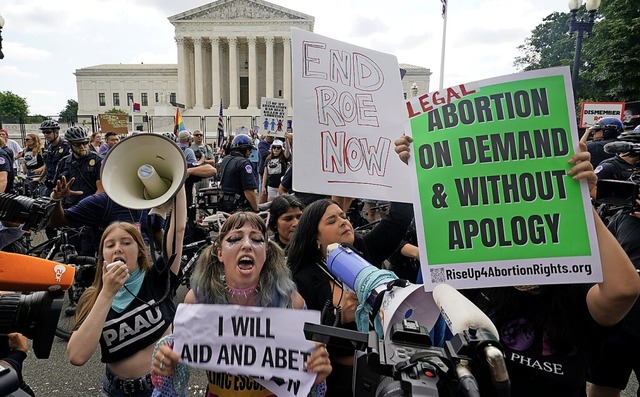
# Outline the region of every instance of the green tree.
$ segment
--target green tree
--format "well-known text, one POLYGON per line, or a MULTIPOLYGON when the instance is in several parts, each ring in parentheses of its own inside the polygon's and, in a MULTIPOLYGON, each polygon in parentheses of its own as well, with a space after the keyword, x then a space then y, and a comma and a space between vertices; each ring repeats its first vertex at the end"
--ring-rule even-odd
POLYGON ((72 99, 68 99, 66 107, 60 112, 60 117, 59 121, 63 121, 67 122, 71 121, 76 122, 77 120, 78 106, 78 102, 72 99))
POLYGON ((113 108, 105 112, 105 114, 127 114, 129 113, 121 109, 115 108, 113 108))
POLYGON ((9 91, 0 92, 0 116, 2 116, 4 122, 16 123, 21 118, 28 116, 29 108, 26 99, 19 96, 9 91))
MULTIPOLYGON (((637 55, 640 50, 640 6, 637 0, 609 0, 601 4, 591 36, 585 34, 582 49, 576 100, 578 104, 587 98, 597 101, 631 101, 640 99, 640 69, 637 65, 637 55)), ((575 50, 576 33, 570 37, 567 33, 571 14, 555 12, 543 19, 542 23, 534 28, 531 35, 517 48, 524 54, 515 58, 514 65, 520 70, 532 70, 557 66, 572 66, 575 50)), ((579 19, 585 17, 586 12, 583 7, 577 14, 579 19)))

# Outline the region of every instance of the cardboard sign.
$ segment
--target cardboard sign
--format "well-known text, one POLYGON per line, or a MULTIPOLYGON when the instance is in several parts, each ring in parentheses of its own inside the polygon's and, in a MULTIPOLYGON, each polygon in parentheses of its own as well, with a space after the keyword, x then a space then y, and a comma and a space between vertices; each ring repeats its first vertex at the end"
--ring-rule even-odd
POLYGON ((102 133, 106 133, 112 131, 118 134, 128 134, 128 115, 124 114, 99 114, 98 117, 99 121, 100 129, 102 133))
POLYGON ((624 120, 625 111, 625 102, 583 102, 581 107, 580 128, 588 128, 595 125, 601 119, 607 117, 613 117, 617 119, 624 120))
POLYGON ((554 68, 539 71, 513 74, 417 96, 406 103, 414 141, 410 163, 417 189, 414 204, 424 285, 429 291, 438 283, 445 282, 457 288, 476 288, 493 286, 595 282, 603 279, 587 181, 577 182, 567 173, 571 167, 567 160, 578 150, 577 130, 568 68, 554 68))
MULTIPOLYGON (((219 379, 227 374, 244 376, 243 385, 256 382, 278 396, 304 397, 308 394, 315 380, 316 373, 306 372, 306 361, 315 347, 314 343, 305 339, 303 328, 305 322, 320 324, 320 313, 316 311, 274 308, 251 307, 234 305, 192 304, 179 304, 174 321, 174 350, 180 354, 182 363, 197 368, 216 371, 214 378, 219 379)), ((213 383, 223 391, 234 386, 221 381, 213 383)))
POLYGON ((407 120, 402 108, 403 96, 399 67, 395 56, 355 46, 299 29, 292 29, 292 65, 294 80, 294 147, 298 148, 294 157, 293 189, 297 191, 352 197, 407 202, 411 200, 407 168, 394 153, 393 143, 403 132, 407 120))
POLYGON ((280 99, 261 97, 261 110, 260 127, 262 131, 262 134, 267 135, 283 137, 287 131, 286 130, 287 106, 285 101, 280 99))

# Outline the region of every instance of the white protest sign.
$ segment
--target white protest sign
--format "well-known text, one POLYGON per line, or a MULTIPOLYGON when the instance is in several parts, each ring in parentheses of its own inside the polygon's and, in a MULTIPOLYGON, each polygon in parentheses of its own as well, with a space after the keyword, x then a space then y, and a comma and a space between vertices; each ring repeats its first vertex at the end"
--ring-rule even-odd
POLYGON ((403 134, 406 118, 399 67, 395 56, 352 45, 298 29, 292 29, 292 67, 294 79, 294 102, 293 107, 295 124, 294 145, 297 149, 294 160, 293 187, 296 191, 405 202, 411 202, 410 179, 406 167, 394 152, 393 141, 403 134))
POLYGON ((175 350, 181 357, 181 362, 193 367, 224 373, 249 376, 276 395, 297 397, 308 395, 317 374, 305 371, 306 362, 315 346, 313 342, 306 340, 303 330, 304 322, 320 324, 320 313, 315 311, 275 308, 252 307, 232 305, 192 304, 179 304, 174 321, 175 350))
POLYGON ((624 119, 625 102, 583 102, 581 109, 580 128, 588 128, 595 125, 601 118, 612 117, 620 120, 624 119))
POLYGON ((284 137, 287 127, 286 123, 287 111, 287 106, 285 100, 279 99, 261 97, 261 118, 259 121, 261 128, 262 134, 274 136, 284 137))

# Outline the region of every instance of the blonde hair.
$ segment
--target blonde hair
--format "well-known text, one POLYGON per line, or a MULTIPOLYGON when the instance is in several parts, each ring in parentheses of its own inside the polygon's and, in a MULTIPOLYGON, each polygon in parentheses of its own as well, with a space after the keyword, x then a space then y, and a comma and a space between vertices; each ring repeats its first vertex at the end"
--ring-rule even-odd
POLYGON ((103 286, 103 275, 102 268, 104 260, 104 243, 107 236, 116 229, 121 229, 128 233, 134 240, 138 248, 138 266, 144 273, 151 268, 151 260, 142 236, 140 232, 136 226, 127 222, 113 222, 105 229, 100 240, 98 252, 98 257, 96 267, 96 273, 92 285, 83 294, 78 301, 76 317, 76 324, 74 329, 78 328, 86 318, 93 307, 103 286))
POLYGON ((40 155, 42 152, 43 147, 42 142, 39 136, 33 133, 28 133, 25 137, 31 138, 34 143, 34 145, 32 149, 31 150, 34 155, 40 155))

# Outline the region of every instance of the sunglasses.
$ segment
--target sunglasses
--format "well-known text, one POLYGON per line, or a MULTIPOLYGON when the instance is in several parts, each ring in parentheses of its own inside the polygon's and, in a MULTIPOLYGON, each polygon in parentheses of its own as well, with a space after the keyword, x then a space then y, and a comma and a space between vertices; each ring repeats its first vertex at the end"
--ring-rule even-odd
POLYGON ((193 136, 195 137, 196 136, 204 136, 201 134, 194 134, 193 136))
POLYGON ((54 130, 43 130, 43 132, 42 130, 43 134, 47 135, 52 133, 56 131, 54 130))
POLYGON ((32 141, 34 140, 30 138, 26 138, 25 141, 27 142, 32 141))
POLYGON ((89 144, 89 142, 73 142, 71 143, 73 147, 77 147, 88 146, 89 144))

